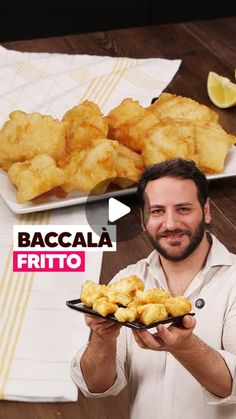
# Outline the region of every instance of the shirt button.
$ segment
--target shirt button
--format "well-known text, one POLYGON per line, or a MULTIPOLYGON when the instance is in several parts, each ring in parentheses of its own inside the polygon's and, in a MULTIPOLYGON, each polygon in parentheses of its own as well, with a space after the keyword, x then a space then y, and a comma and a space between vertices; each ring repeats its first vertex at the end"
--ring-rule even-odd
POLYGON ((200 298, 196 300, 195 305, 196 307, 200 309, 204 307, 205 303, 205 301, 201 298, 200 298))

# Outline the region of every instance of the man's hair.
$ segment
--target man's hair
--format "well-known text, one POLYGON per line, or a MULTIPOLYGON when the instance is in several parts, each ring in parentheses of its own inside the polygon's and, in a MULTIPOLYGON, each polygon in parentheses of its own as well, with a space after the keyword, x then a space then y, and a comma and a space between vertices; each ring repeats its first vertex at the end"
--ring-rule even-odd
POLYGON ((148 182, 161 178, 166 177, 170 177, 182 179, 188 179, 192 180, 195 184, 197 189, 197 195, 201 206, 203 209, 208 197, 208 182, 206 177, 197 167, 194 161, 189 160, 185 160, 181 158, 174 158, 176 159, 167 160, 160 163, 154 164, 147 167, 142 174, 138 182, 137 194, 140 206, 143 208, 145 203, 144 196, 145 189, 148 182))

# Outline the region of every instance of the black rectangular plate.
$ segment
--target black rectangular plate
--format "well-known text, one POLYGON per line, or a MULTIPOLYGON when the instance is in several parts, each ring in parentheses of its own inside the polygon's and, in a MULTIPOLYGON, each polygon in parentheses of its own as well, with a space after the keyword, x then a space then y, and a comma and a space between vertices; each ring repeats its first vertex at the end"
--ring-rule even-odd
MULTIPOLYGON (((110 314, 105 317, 104 317, 90 308, 84 306, 80 299, 76 299, 74 300, 66 301, 67 306, 68 306, 73 309, 86 314, 96 317, 101 318, 119 323, 121 323, 116 319, 114 315, 110 314)), ((156 326, 160 324, 173 323, 180 323, 181 325, 182 318, 185 316, 180 316, 176 317, 169 317, 166 319, 161 321, 155 322, 147 326, 141 323, 136 321, 132 322, 126 322, 122 323, 124 326, 135 329, 142 330, 148 329, 156 326)), ((187 314, 193 316, 196 314, 194 313, 189 313, 187 314)))

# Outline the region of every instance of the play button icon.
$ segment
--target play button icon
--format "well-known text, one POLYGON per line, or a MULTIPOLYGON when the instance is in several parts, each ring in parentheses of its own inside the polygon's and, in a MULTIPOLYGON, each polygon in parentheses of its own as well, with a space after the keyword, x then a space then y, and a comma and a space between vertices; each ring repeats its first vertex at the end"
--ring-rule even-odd
POLYGON ((108 218, 110 222, 113 222, 121 218, 129 213, 130 213, 131 209, 130 207, 126 205, 114 198, 109 198, 108 207, 108 218))
POLYGON ((111 178, 99 183, 96 186, 89 194, 85 207, 87 222, 96 234, 100 234, 102 225, 105 228, 110 225, 115 225, 117 234, 117 242, 122 242, 135 237, 142 233, 141 225, 139 207, 138 209, 136 194, 136 188, 121 189, 116 185, 127 184, 131 181, 125 178, 111 178), (101 190, 106 190, 106 192, 101 194, 101 190), (110 187, 108 189, 106 184, 109 183, 110 187))

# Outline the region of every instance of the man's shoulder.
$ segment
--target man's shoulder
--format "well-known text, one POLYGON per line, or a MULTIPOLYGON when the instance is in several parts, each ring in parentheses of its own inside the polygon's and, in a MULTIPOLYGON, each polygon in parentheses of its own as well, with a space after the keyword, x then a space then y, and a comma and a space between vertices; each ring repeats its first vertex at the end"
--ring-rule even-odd
POLYGON ((147 272, 150 265, 157 256, 157 253, 154 249, 154 251, 150 253, 147 257, 140 260, 133 264, 131 264, 121 270, 113 277, 112 282, 131 275, 136 275, 138 276, 145 281, 146 275, 147 277, 147 272))
POLYGON ((213 260, 217 266, 217 264, 228 265, 233 266, 235 269, 236 261, 236 254, 232 253, 224 243, 218 239, 213 235, 211 235, 213 239, 213 243, 211 255, 212 257, 212 262, 213 260))

